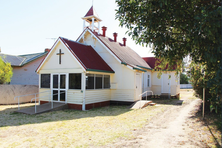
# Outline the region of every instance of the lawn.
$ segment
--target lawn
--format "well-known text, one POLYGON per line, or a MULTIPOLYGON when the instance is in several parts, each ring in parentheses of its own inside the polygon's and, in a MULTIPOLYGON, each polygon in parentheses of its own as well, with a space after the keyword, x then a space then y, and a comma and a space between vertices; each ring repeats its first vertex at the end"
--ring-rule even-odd
MULTIPOLYGON (((112 106, 94 109, 88 111, 66 110, 50 112, 37 115, 29 115, 17 113, 13 113, 17 109, 17 105, 0 105, 0 143, 1 147, 80 147, 101 146, 114 141, 120 137, 129 139, 133 138, 132 132, 138 129, 143 127, 150 119, 159 113, 164 111, 168 107, 171 105, 162 104, 157 106, 149 106, 143 109, 132 110, 125 106, 112 106)), ((22 104, 21 107, 31 106, 34 104, 22 104)))

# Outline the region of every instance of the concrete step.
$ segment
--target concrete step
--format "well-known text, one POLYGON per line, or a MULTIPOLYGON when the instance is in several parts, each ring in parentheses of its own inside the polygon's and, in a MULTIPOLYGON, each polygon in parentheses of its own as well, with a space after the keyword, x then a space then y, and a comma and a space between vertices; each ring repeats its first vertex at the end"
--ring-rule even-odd
POLYGON ((157 104, 155 103, 150 103, 149 106, 155 106, 157 104))
POLYGON ((69 108, 68 107, 68 105, 64 103, 54 102, 53 103, 53 108, 51 108, 51 103, 46 103, 41 105, 37 105, 36 108, 37 106, 37 111, 35 114, 35 106, 27 108, 16 111, 15 112, 27 114, 31 115, 38 114, 51 111, 55 111, 65 109, 69 108))
POLYGON ((142 101, 138 101, 131 105, 130 108, 133 109, 139 109, 143 108, 147 106, 151 103, 153 102, 150 100, 140 100, 142 101))

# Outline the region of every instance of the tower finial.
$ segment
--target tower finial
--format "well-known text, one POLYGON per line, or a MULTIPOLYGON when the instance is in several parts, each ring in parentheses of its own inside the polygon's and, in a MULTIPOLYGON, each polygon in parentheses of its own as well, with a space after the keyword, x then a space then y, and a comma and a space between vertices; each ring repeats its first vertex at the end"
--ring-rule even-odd
MULTIPOLYGON (((100 29, 100 22, 102 21, 98 16, 93 6, 91 6, 91 7, 84 17, 82 18, 83 20, 83 30, 86 28, 85 23, 85 22, 89 23, 89 26, 86 27, 88 27, 93 31, 98 31, 98 35, 100 32, 99 33, 100 29), (97 22, 98 26, 95 26, 95 25, 97 22)), ((92 1, 93 3, 93 0, 92 1)))
POLYGON ((94 0, 92 0, 92 7, 93 5, 94 0))

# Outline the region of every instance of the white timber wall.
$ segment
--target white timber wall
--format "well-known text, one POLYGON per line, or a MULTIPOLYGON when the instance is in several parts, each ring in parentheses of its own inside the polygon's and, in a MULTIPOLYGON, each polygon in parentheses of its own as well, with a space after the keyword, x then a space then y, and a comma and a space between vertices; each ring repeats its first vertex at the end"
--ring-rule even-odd
POLYGON ((90 104, 94 103, 101 102, 109 101, 110 99, 110 91, 111 93, 110 89, 96 89, 94 90, 86 90, 86 96, 85 98, 86 104, 90 104))
POLYGON ((51 101, 51 89, 47 88, 40 88, 39 91, 39 99, 43 101, 51 101))
POLYGON ((40 70, 39 73, 82 73, 83 71, 83 70, 80 65, 71 54, 67 48, 60 42, 52 49, 52 50, 48 56, 48 57, 43 65, 40 70), (61 49, 61 52, 65 54, 61 55, 61 64, 59 64, 59 56, 55 54, 59 53, 59 49, 61 49))
POLYGON ((76 90, 68 89, 67 94, 67 103, 76 104, 82 104, 83 102, 83 92, 82 94, 81 90, 76 90))
POLYGON ((161 95, 162 91, 167 90, 168 93, 170 90, 171 95, 176 95, 180 93, 180 90, 179 77, 178 77, 174 74, 176 73, 175 71, 171 71, 166 73, 163 72, 160 79, 159 80, 157 76, 158 72, 159 71, 154 71, 156 72, 152 72, 152 85, 151 89, 154 93, 154 95, 161 95), (168 80, 166 81, 169 81, 170 86, 162 86, 164 80, 165 82, 167 78, 168 79, 168 76, 171 75, 171 78, 168 80), (163 87, 165 88, 162 88, 163 87))
POLYGON ((38 85, 39 83, 39 77, 37 73, 35 72, 39 65, 42 61, 44 57, 44 56, 27 64, 21 67, 13 67, 13 76, 12 76, 10 84, 15 85, 38 85))
POLYGON ((179 76, 175 75, 177 73, 174 71, 172 71, 170 72, 171 76, 171 95, 176 95, 180 93, 180 80, 179 76))
POLYGON ((151 90, 152 90, 154 95, 160 95, 161 93, 162 80, 162 76, 160 79, 157 77, 158 72, 157 71, 153 71, 155 72, 152 72, 151 77, 151 83, 152 81, 151 90))
POLYGON ((118 101, 127 101, 132 102, 130 101, 135 101, 135 78, 134 73, 135 75, 135 71, 122 64, 120 64, 118 60, 112 56, 102 44, 96 40, 97 39, 92 38, 90 33, 86 33, 85 36, 84 40, 84 44, 91 45, 94 49, 103 59, 115 72, 115 74, 111 76, 111 99, 109 100, 118 101))

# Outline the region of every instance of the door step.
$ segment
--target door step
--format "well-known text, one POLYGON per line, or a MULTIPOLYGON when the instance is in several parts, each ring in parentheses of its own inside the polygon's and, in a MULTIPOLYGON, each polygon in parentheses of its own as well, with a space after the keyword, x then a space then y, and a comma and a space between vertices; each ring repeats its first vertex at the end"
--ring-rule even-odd
POLYGON ((157 103, 151 103, 148 105, 153 106, 157 105, 155 104, 157 103))
POLYGON ((147 100, 140 100, 142 101, 138 101, 134 103, 129 107, 132 109, 141 109, 149 105, 152 106, 156 105, 156 103, 154 103, 150 100, 145 101, 147 100))

